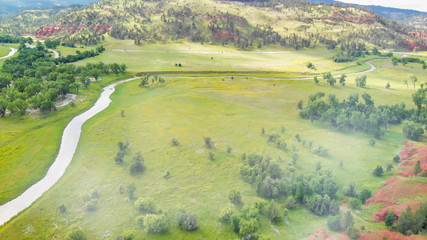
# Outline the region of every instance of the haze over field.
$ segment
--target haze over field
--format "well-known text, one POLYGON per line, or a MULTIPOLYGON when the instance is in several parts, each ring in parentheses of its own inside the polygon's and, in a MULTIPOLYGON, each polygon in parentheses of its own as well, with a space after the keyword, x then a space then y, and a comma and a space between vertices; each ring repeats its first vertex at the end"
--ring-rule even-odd
POLYGON ((296 0, 236 1, 204 0, 101 0, 89 5, 25 10, 0 21, 0 239, 51 239, 76 240, 99 239, 125 240, 140 239, 237 239, 260 240, 303 239, 371 240, 386 239, 427 240, 427 87, 427 35, 422 12, 296 0))

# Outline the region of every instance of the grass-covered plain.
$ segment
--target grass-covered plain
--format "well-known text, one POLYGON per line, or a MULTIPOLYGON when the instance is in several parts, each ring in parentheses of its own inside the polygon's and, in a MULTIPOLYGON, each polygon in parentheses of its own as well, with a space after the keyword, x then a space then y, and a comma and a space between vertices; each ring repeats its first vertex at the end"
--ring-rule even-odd
MULTIPOLYGON (((386 165, 401 148, 405 139, 399 126, 393 126, 374 147, 369 145, 369 137, 362 133, 344 134, 316 121, 313 125, 298 116, 297 102, 318 91, 335 94, 340 98, 345 98, 352 93, 369 93, 377 105, 403 102, 412 108, 411 95, 414 90, 405 88, 401 80, 410 72, 416 74, 421 82, 427 80, 422 69, 410 65, 393 67, 387 59, 375 64, 382 67, 368 74, 368 87, 363 89, 354 86, 354 77, 347 78, 347 87, 316 86, 312 80, 296 81, 251 80, 244 77, 227 78, 181 79, 166 77, 167 83, 163 86, 139 89, 137 81, 119 85, 112 97, 113 102, 107 109, 91 119, 84 125, 81 139, 73 161, 60 181, 29 208, 0 229, 0 235, 7 239, 33 239, 48 238, 63 239, 73 228, 80 228, 92 239, 98 239, 105 235, 111 235, 111 239, 127 230, 136 230, 138 239, 230 239, 239 238, 226 226, 221 226, 217 215, 228 202, 228 191, 241 190, 244 205, 259 199, 252 187, 241 179, 239 169, 242 163, 240 157, 241 153, 253 153, 268 154, 276 161, 279 156, 284 160, 279 162, 283 169, 292 161, 289 154, 278 149, 261 134, 261 127, 265 128, 267 134, 280 133, 290 147, 294 142, 294 134, 300 134, 302 139, 309 140, 328 149, 331 157, 325 158, 314 155, 297 144, 300 157, 297 163, 297 174, 315 172, 316 162, 321 161, 323 169, 331 169, 338 180, 340 187, 338 195, 343 197, 342 188, 354 181, 359 189, 367 188, 375 192, 393 172, 379 178, 372 176, 372 170, 378 165, 386 165), (171 225, 168 232, 160 235, 145 235, 134 220, 139 214, 126 194, 120 194, 120 185, 124 188, 131 183, 136 183, 135 197, 153 197, 170 219, 171 225), (199 230, 192 232, 178 230, 174 221, 178 208, 190 210, 199 216, 199 230), (147 169, 142 175, 132 176, 129 172, 129 164, 134 153, 142 151, 147 169), (118 150, 117 143, 126 139, 130 142, 130 150, 126 156, 124 165, 117 165, 113 159, 118 150), (99 194, 98 209, 90 213, 84 210, 84 198, 95 191, 99 194), (211 137, 217 146, 212 150, 205 149, 203 137, 211 137), (62 215, 57 209, 62 203, 67 207, 67 212, 62 215), (182 146, 172 147, 170 141, 174 136, 182 146), (208 160, 208 151, 215 152, 215 161, 208 160), (227 145, 233 148, 231 155, 226 153, 227 145), (391 83, 391 89, 384 89, 387 81, 391 83), (170 179, 163 178, 169 170, 170 179), (339 161, 343 161, 343 169, 339 168, 339 161), (121 117, 120 111, 125 110, 125 117, 121 117), (287 130, 281 134, 282 126, 287 130)), ((300 239, 312 234, 317 228, 326 226, 326 217, 316 217, 306 208, 300 207, 289 212, 289 224, 281 223, 275 226, 281 235, 276 234, 265 218, 261 218, 261 233, 268 235, 273 239, 300 239)), ((382 224, 371 223, 364 209, 356 220, 356 225, 370 229, 385 228, 382 224)))
POLYGON ((0 57, 6 56, 10 51, 10 48, 2 45, 0 45, 0 57))
POLYGON ((102 82, 95 82, 87 89, 81 88, 80 95, 75 107, 67 106, 57 111, 46 114, 42 114, 36 113, 27 115, 24 120, 20 120, 16 117, 12 117, 0 118, 0 181, 3 185, 0 189, 0 205, 16 197, 42 177, 56 157, 61 141, 62 131, 71 119, 79 113, 92 106, 102 90, 102 87, 120 78, 131 76, 132 75, 123 75, 121 76, 106 76, 102 82))
POLYGON ((89 62, 94 63, 101 61, 106 63, 121 62, 126 63, 129 71, 138 72, 169 71, 176 71, 180 72, 191 71, 219 71, 242 72, 276 72, 283 77, 297 77, 303 75, 314 75, 331 71, 339 73, 346 72, 356 72, 360 70, 366 70, 370 67, 363 64, 359 65, 354 62, 344 63, 336 63, 330 58, 338 52, 323 49, 306 51, 296 51, 279 47, 268 47, 260 49, 254 49, 251 51, 240 51, 233 48, 207 44, 187 43, 154 44, 139 46, 133 45, 133 41, 126 40, 120 41, 109 40, 104 46, 107 50, 102 54, 92 58, 77 62, 76 65, 83 65, 89 62), (308 69, 306 65, 310 62, 316 67, 316 70, 308 69), (181 63, 182 67, 174 66, 181 63))

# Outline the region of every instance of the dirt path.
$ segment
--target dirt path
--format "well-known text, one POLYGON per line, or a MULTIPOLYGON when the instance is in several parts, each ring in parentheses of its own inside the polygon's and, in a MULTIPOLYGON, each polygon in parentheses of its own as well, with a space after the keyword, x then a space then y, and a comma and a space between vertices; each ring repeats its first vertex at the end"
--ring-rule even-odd
POLYGON ((14 48, 10 47, 11 50, 8 54, 8 55, 1 57, 0 58, 1 59, 7 58, 13 56, 18 50, 14 48))

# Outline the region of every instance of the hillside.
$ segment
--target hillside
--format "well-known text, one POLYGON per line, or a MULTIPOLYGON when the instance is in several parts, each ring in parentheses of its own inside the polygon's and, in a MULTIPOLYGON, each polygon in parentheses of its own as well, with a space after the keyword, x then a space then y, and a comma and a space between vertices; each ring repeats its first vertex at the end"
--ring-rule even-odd
MULTIPOLYGON (((425 31, 427 30, 427 13, 419 11, 407 9, 403 9, 373 5, 365 5, 351 4, 349 5, 361 6, 370 9, 376 13, 383 16, 399 22, 405 24, 406 26, 413 27, 420 30, 425 31)), ((309 0, 312 2, 321 2, 330 3, 343 4, 342 2, 333 0, 309 0)))
POLYGON ((133 39, 136 45, 151 42, 165 42, 183 39, 194 42, 206 42, 218 44, 231 44, 242 49, 272 44, 276 44, 295 49, 323 46, 332 49, 344 42, 361 42, 375 45, 385 48, 408 48, 407 40, 414 41, 420 46, 427 45, 425 40, 416 36, 408 34, 408 30, 394 22, 363 8, 345 5, 333 4, 313 3, 297 0, 289 0, 247 3, 232 1, 220 1, 210 0, 194 1, 186 0, 172 1, 168 0, 135 2, 130 0, 103 0, 71 11, 65 14, 54 14, 41 24, 36 23, 27 25, 16 23, 21 21, 19 16, 1 23, 3 32, 19 34, 30 33, 41 39, 57 39, 89 45, 101 42, 107 33, 111 36, 118 39, 133 39))

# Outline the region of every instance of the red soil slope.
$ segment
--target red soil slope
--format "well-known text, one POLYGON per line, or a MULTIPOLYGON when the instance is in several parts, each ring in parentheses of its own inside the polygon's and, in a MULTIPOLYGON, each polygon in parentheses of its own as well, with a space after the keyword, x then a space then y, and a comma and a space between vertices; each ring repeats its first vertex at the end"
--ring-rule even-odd
POLYGON ((393 208, 396 218, 399 217, 401 212, 405 211, 408 206, 414 211, 420 206, 423 201, 417 200, 408 200, 402 203, 397 203, 399 199, 406 199, 427 194, 427 183, 411 181, 407 181, 406 177, 414 176, 414 172, 413 167, 418 160, 419 160, 423 172, 427 172, 427 146, 423 145, 416 145, 411 142, 407 142, 405 146, 400 153, 401 161, 402 161, 399 167, 402 171, 396 175, 404 178, 393 177, 388 179, 386 184, 381 187, 375 194, 375 195, 366 201, 366 206, 373 204, 384 204, 384 207, 370 217, 381 223, 385 218, 391 208, 393 208))
POLYGON ((339 235, 329 236, 327 230, 323 228, 318 228, 314 234, 306 238, 306 240, 349 240, 349 237, 345 235, 341 234, 339 235))
POLYGON ((367 233, 368 232, 363 233, 359 239, 360 240, 382 240, 385 236, 387 240, 423 240, 427 239, 423 236, 416 235, 406 236, 396 232, 392 232, 387 230, 378 230, 373 232, 367 233))

